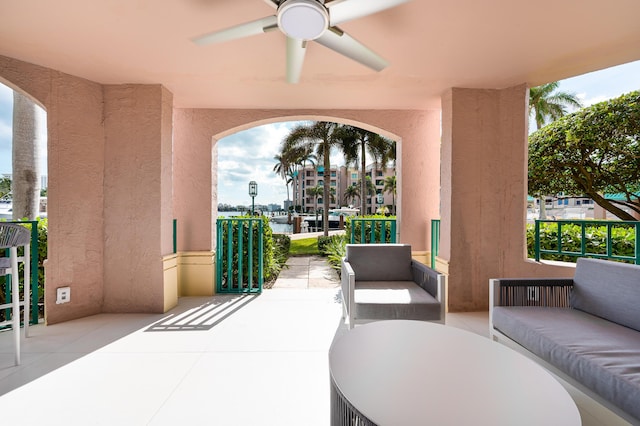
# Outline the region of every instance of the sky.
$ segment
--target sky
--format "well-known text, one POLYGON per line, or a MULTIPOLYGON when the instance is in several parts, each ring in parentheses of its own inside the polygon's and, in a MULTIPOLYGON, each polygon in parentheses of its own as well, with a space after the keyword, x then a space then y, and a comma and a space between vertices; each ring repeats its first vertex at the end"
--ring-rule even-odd
MULTIPOLYGON (((248 181, 255 180, 258 184, 258 195, 255 200, 256 204, 281 204, 288 198, 284 180, 272 171, 276 161, 273 157, 278 154, 280 145, 287 133, 298 123, 294 122, 283 122, 255 127, 229 136, 218 141, 218 202, 232 205, 251 205, 251 199, 248 195, 248 181)), ((640 61, 630 63, 560 81, 559 90, 573 93, 587 106, 636 90, 640 90, 640 61)), ((13 101, 12 90, 0 84, 0 175, 11 172, 12 107, 13 101)), ((46 147, 41 147, 42 169, 46 163, 46 147)), ((331 157, 331 165, 344 163, 336 154, 331 157)))

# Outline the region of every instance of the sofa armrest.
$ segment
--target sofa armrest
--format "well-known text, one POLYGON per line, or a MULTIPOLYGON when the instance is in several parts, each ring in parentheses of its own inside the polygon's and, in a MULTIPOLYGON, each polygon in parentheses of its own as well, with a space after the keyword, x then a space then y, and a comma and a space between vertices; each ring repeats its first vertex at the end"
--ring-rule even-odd
POLYGON ((490 306, 531 306, 554 307, 569 307, 569 296, 573 286, 573 280, 562 278, 527 278, 515 279, 511 278, 507 279, 490 279, 490 306))
POLYGON ((570 294, 573 287, 573 279, 557 278, 501 278, 501 279, 489 279, 489 317, 490 333, 493 339, 496 340, 495 332, 493 324, 493 312, 495 307, 508 306, 530 306, 570 308, 569 300, 570 294))
POLYGON ((412 260, 411 264, 412 270, 413 281, 433 297, 440 302, 441 311, 440 312, 440 322, 445 323, 446 305, 446 278, 444 274, 440 273, 418 261, 412 260))
POLYGON ((354 300, 355 286, 355 274, 351 265, 345 258, 342 258, 341 265, 341 283, 343 307, 343 313, 349 324, 349 328, 353 328, 354 324, 354 314, 355 304, 354 300))

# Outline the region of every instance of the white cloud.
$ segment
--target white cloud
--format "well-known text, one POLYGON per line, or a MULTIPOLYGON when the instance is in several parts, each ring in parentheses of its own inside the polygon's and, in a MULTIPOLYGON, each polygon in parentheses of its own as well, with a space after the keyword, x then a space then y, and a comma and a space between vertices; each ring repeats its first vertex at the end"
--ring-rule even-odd
POLYGON ((612 98, 610 96, 602 95, 598 95, 590 97, 589 96, 588 98, 586 93, 581 93, 577 95, 581 102, 583 107, 587 107, 610 99, 612 98))
POLYGON ((272 158, 279 153, 281 143, 284 138, 297 123, 293 122, 283 122, 259 126, 231 135, 218 141, 218 203, 241 204, 247 205, 250 201, 248 194, 248 182, 254 179, 258 184, 258 195, 255 203, 264 204, 274 203, 282 205, 287 196, 284 181, 272 171, 276 161, 272 158))

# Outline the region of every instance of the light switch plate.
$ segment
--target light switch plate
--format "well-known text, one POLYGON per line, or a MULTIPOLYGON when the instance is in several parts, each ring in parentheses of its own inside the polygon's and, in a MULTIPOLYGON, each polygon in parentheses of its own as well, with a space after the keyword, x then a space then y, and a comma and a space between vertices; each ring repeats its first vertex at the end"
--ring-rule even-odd
POLYGON ((56 304, 61 304, 70 302, 70 287, 59 287, 61 288, 57 288, 56 300, 56 304))

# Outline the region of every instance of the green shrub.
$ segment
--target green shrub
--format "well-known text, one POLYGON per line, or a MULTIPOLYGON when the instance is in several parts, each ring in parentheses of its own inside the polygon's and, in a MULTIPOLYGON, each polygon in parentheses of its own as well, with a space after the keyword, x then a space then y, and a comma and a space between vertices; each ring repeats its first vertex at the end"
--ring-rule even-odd
POLYGON ((331 240, 332 236, 318 236, 317 239, 317 245, 319 253, 323 255, 326 255, 326 248, 329 243, 331 240))
POLYGON ((327 256, 327 260, 331 267, 335 269, 340 273, 341 267, 341 260, 346 254, 346 245, 348 240, 346 235, 336 235, 328 238, 328 240, 325 245, 325 250, 323 254, 327 256))
MULTIPOLYGON (((612 245, 612 254, 618 256, 625 256, 634 257, 635 243, 635 231, 633 226, 621 223, 613 226, 611 231, 612 245)), ((606 254, 607 225, 604 223, 588 225, 585 230, 585 250, 587 254, 602 255, 606 254)), ((572 223, 563 223, 561 229, 562 234, 560 236, 562 251, 580 253, 582 244, 581 225, 572 223)), ((558 223, 540 223, 540 248, 544 250, 558 250, 558 223)), ((528 258, 535 258, 535 228, 534 224, 528 224, 526 229, 528 258)), ((542 253, 541 259, 576 263, 577 256, 542 253)))

